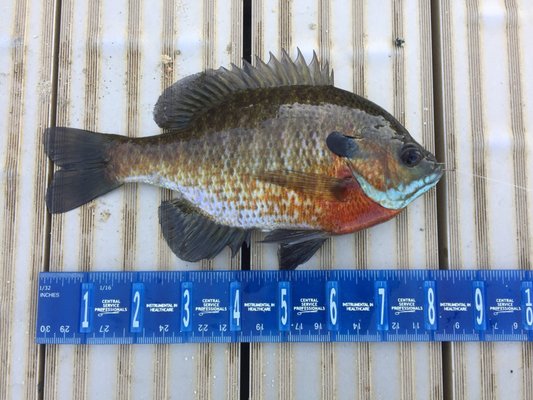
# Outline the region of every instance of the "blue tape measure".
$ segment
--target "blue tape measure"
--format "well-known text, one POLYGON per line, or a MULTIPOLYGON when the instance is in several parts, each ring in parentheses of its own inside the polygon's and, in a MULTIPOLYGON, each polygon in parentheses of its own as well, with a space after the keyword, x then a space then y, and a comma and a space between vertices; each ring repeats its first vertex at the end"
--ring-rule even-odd
POLYGON ((36 343, 94 344, 136 343, 338 341, 347 342, 372 341, 533 341, 533 272, 520 270, 303 270, 299 271, 216 271, 41 273, 39 283, 36 343))

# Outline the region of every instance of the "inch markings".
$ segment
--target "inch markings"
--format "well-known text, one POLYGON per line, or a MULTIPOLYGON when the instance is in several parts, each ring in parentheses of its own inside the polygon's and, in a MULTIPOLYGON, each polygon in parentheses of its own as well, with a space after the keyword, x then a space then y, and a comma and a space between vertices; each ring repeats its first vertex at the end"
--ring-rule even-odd
POLYGON ((533 284, 531 272, 521 270, 445 271, 412 270, 360 271, 331 270, 327 271, 258 271, 130 272, 40 273, 36 343, 76 344, 218 342, 242 342, 407 341, 533 341, 533 284))

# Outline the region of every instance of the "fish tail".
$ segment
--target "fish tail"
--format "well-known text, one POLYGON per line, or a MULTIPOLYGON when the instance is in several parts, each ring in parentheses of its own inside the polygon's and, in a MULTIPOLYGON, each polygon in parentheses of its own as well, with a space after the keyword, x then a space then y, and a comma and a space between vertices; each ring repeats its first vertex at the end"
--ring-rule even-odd
POLYGON ((47 207, 51 213, 62 213, 76 208, 120 186, 123 182, 116 177, 109 165, 109 149, 122 137, 115 135, 109 135, 78 129, 61 127, 46 128, 44 139, 45 152, 52 161, 62 168, 55 172, 46 196, 47 207))

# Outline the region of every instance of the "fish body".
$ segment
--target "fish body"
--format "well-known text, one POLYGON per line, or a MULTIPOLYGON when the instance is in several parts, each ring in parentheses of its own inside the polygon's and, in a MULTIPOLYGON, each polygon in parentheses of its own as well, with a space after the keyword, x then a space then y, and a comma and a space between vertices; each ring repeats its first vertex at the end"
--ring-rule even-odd
MULTIPOLYGON (((342 159, 327 149, 326 138, 331 132, 339 131, 353 134, 365 124, 365 118, 372 118, 359 109, 340 104, 343 95, 349 100, 350 94, 333 87, 322 88, 310 86, 263 90, 260 96, 253 92, 239 95, 204 115, 181 132, 129 141, 114 149, 110 156, 118 178, 126 182, 142 182, 162 186, 177 191, 189 202, 196 205, 217 222, 225 225, 266 230, 283 229, 318 229, 334 234, 350 232, 370 226, 379 215, 387 219, 396 214, 398 210, 389 210, 370 200, 353 179, 351 170, 342 159), (325 193, 320 193, 321 188, 313 188, 320 177, 335 178, 346 182, 344 198, 341 202, 324 189, 325 193), (276 177, 273 172, 295 180, 310 179, 308 190, 298 190, 288 182, 274 183, 276 177), (219 119, 229 111, 238 118, 219 119), (301 99, 308 99, 309 104, 300 104, 301 99), (244 104, 254 104, 247 108, 244 104)), ((374 117, 377 123, 381 117, 374 117)))
POLYGON ((156 122, 169 133, 141 138, 106 135, 69 128, 53 128, 48 131, 45 143, 47 153, 62 169, 56 173, 47 197, 49 209, 53 212, 68 211, 126 182, 141 182, 168 188, 177 192, 178 199, 162 204, 159 214, 164 236, 175 253, 181 258, 193 261, 214 256, 227 245, 235 253, 253 228, 271 232, 265 240, 280 243, 280 267, 292 268, 307 260, 329 236, 357 231, 390 219, 396 215, 411 201, 435 185, 442 175, 442 169, 433 156, 412 139, 403 126, 384 110, 366 99, 333 86, 333 77, 327 66, 320 65, 315 57, 308 66, 301 55, 293 62, 285 53, 280 61, 274 58, 266 65, 257 59, 257 66, 205 72, 179 81, 164 92, 157 103, 154 114, 156 122))

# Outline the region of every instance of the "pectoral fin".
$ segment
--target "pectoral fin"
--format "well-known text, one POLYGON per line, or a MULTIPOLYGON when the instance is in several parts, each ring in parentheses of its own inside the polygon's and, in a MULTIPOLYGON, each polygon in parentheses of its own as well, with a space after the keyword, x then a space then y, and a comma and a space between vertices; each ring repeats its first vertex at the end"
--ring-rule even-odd
POLYGON ((265 171, 253 176, 257 179, 263 182, 269 183, 281 186, 313 197, 331 201, 344 201, 348 193, 348 188, 354 184, 354 180, 352 177, 348 178, 339 178, 330 176, 296 171, 280 170, 274 171, 265 171))
POLYGON ((182 199, 177 199, 163 202, 159 209, 159 218, 164 238, 174 253, 181 259, 191 262, 195 262, 204 259, 212 259, 227 246, 231 247, 233 257, 238 251, 244 242, 249 242, 250 230, 221 225, 213 221, 198 209, 182 199))

